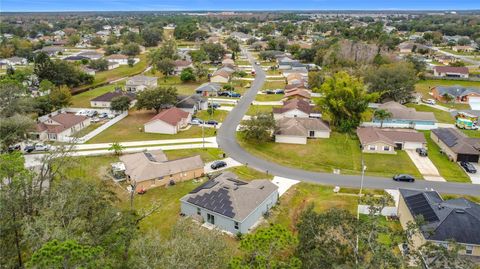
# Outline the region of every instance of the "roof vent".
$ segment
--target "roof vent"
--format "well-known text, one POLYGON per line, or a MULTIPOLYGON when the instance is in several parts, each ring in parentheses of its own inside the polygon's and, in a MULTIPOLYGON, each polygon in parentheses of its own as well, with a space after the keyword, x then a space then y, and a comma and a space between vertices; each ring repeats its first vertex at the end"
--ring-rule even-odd
POLYGON ((462 209, 456 209, 455 212, 460 214, 464 214, 466 212, 462 209))
POLYGON ((230 189, 229 186, 223 186, 224 189, 230 189))
POLYGON ((258 188, 263 190, 264 188, 264 186, 263 185, 258 188))

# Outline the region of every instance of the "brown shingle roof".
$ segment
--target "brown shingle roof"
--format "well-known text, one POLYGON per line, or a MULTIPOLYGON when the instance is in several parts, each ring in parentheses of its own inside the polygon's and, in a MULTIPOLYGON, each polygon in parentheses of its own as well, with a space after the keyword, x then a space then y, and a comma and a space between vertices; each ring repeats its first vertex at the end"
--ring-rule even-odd
POLYGON ((436 122, 435 116, 434 116, 433 112, 418 112, 413 108, 409 108, 396 102, 392 101, 379 105, 378 109, 383 109, 389 111, 392 115, 391 119, 411 120, 416 121, 414 120, 425 121, 432 121, 436 122))
POLYGON ((316 118, 283 118, 277 121, 277 125, 278 129, 275 133, 277 135, 305 136, 303 137, 309 136, 308 131, 330 131, 329 126, 325 122, 320 119, 316 118))
POLYGON ((88 119, 88 117, 84 116, 77 115, 69 113, 60 113, 51 117, 45 121, 37 124, 36 129, 40 132, 46 131, 49 133, 60 133, 67 129, 68 129, 88 119))
POLYGON ((173 108, 166 109, 162 111, 158 114, 153 117, 149 122, 155 121, 156 120, 160 120, 169 124, 173 126, 175 126, 183 119, 184 119, 188 118, 189 114, 189 113, 185 111, 175 107, 171 107, 173 108))
POLYGON ((463 67, 445 66, 435 66, 434 69, 435 70, 440 73, 454 73, 465 74, 469 74, 469 71, 467 67, 463 67))
POLYGON ((183 67, 191 65, 192 63, 191 61, 181 60, 176 60, 175 62, 174 60, 174 65, 177 67, 183 67))
POLYGON ((284 103, 283 107, 279 108, 273 108, 273 113, 276 114, 281 114, 285 112, 297 109, 307 114, 310 114, 312 110, 310 103, 302 99, 300 99, 294 98, 296 99, 289 100, 284 103))
POLYGON ((395 146, 395 142, 417 142, 426 143, 424 135, 414 130, 402 129, 383 129, 371 127, 367 127, 363 128, 357 128, 357 135, 362 145, 373 143, 380 141, 384 142, 390 145, 395 146))
POLYGON ((309 91, 301 88, 292 88, 294 89, 290 89, 285 92, 285 97, 289 98, 290 97, 298 96, 303 97, 309 99, 311 98, 311 95, 309 91))

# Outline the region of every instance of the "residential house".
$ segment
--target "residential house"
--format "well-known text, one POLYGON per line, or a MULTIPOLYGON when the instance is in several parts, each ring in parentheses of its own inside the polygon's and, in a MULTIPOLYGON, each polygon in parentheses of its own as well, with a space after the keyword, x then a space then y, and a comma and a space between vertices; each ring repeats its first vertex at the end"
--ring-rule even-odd
POLYGON ((437 86, 431 89, 431 93, 433 97, 437 100, 445 102, 445 98, 444 97, 446 93, 451 96, 453 102, 458 103, 469 103, 470 98, 480 98, 480 88, 476 87, 451 86, 437 86))
POLYGON ((61 141, 67 141, 69 137, 91 124, 90 123, 90 119, 86 116, 76 115, 71 113, 55 112, 46 116, 39 118, 39 121, 36 125, 36 130, 31 133, 36 140, 61 141))
POLYGON ((84 66, 84 67, 81 68, 83 72, 89 75, 90 75, 94 76, 96 72, 95 70, 84 66))
POLYGON ((102 58, 103 56, 104 55, 95 51, 83 51, 76 55, 81 56, 88 58, 90 60, 98 60, 102 58))
POLYGON ((223 172, 223 173, 207 181, 180 199, 182 215, 188 216, 201 222, 232 234, 245 234, 250 232, 259 222, 266 213, 277 203, 279 195, 278 191, 278 187, 269 180, 253 180, 248 182, 240 180, 237 175, 230 172, 223 172))
POLYGON ((128 61, 129 57, 125 55, 119 54, 113 54, 106 57, 106 59, 110 62, 114 62, 119 64, 120 65, 128 65, 128 61))
POLYGON ((287 83, 287 85, 296 85, 300 87, 306 87, 307 84, 305 79, 304 76, 298 73, 291 73, 286 77, 287 83))
POLYGON ((462 247, 459 251, 460 255, 479 257, 480 253, 480 205, 462 197, 453 199, 445 200, 435 191, 431 191, 407 189, 399 189, 400 194, 397 212, 401 225, 404 229, 408 228, 409 223, 415 223, 418 217, 422 216, 424 221, 420 224, 420 230, 413 235, 413 247, 418 248, 428 242, 448 248, 451 241, 454 241, 462 247))
POLYGON ((298 68, 286 70, 284 70, 283 69, 282 74, 284 77, 288 77, 290 74, 295 73, 301 74, 304 78, 305 79, 309 78, 308 77, 308 69, 305 67, 300 67, 298 68))
POLYGON ((193 115, 194 114, 199 110, 204 110, 208 109, 208 104, 207 100, 203 96, 195 94, 193 95, 178 95, 177 98, 177 102, 175 106, 178 108, 183 110, 193 115))
POLYGON ((285 98, 288 99, 292 99, 296 98, 306 100, 304 101, 309 101, 311 97, 311 95, 310 91, 303 88, 296 88, 298 87, 286 90, 285 91, 285 98))
POLYGON ((452 49, 453 51, 458 52, 468 52, 466 53, 474 52, 476 49, 473 47, 468 45, 464 46, 456 45, 458 46, 453 46, 452 49))
POLYGON ((232 32, 230 35, 232 38, 237 39, 237 40, 242 42, 245 43, 254 36, 240 32, 232 32))
POLYGON ((158 83, 158 81, 157 77, 152 77, 141 75, 137 75, 135 76, 130 78, 126 81, 126 85, 125 87, 127 91, 134 92, 139 92, 144 90, 147 88, 153 88, 157 87, 158 83))
POLYGON ((176 74, 180 74, 184 69, 189 68, 193 68, 193 63, 191 61, 183 60, 177 60, 175 61, 174 62, 174 73, 176 74))
POLYGON ((173 108, 166 109, 154 116, 151 120, 144 124, 144 132, 148 133, 177 134, 180 130, 188 125, 191 120, 191 113, 185 111, 175 107, 171 107, 173 108))
POLYGON ((453 56, 446 55, 442 54, 436 54, 438 55, 434 55, 434 59, 440 63, 444 65, 449 65, 453 63, 457 62, 457 58, 456 58, 453 56))
POLYGON ((130 92, 125 92, 121 90, 113 90, 115 91, 108 92, 102 95, 96 97, 90 100, 90 105, 91 107, 102 108, 110 108, 111 106, 111 102, 114 98, 118 97, 125 96, 129 98, 131 102, 131 106, 133 106, 134 105, 136 101, 136 97, 134 93, 130 92))
POLYGON ((302 118, 321 118, 321 112, 315 111, 313 106, 309 102, 302 99, 295 98, 284 102, 283 106, 280 108, 273 108, 273 115, 275 120, 278 120, 282 118, 293 118, 297 117, 302 118))
POLYGON ((317 118, 311 118, 295 117, 291 118, 285 117, 276 121, 277 127, 278 127, 275 133, 275 142, 279 143, 300 144, 307 144, 307 138, 329 138, 331 131, 327 123, 317 118))
POLYGON ((466 135, 462 132, 455 128, 439 128, 432 131, 430 135, 432 139, 450 159, 457 162, 464 161, 473 162, 478 163, 480 154, 480 138, 471 138, 466 135))
POLYGON ((200 95, 203 96, 217 96, 222 87, 220 84, 212 82, 206 82, 208 83, 204 83, 197 88, 195 89, 195 93, 200 95))
POLYGON ((47 46, 37 51, 37 52, 41 52, 45 53, 50 56, 54 56, 59 54, 65 52, 65 48, 56 46, 47 46))
POLYGON ((108 70, 112 70, 120 67, 120 64, 117 62, 108 61, 107 71, 108 70))
POLYGON ((395 150, 414 150, 418 148, 425 148, 426 144, 426 141, 423 133, 420 133, 414 130, 406 129, 382 129, 374 127, 361 127, 357 129, 357 135, 360 141, 362 151, 368 153, 377 153, 396 154, 395 150))
POLYGON ((4 59, 0 59, 0 62, 3 63, 8 66, 12 66, 22 65, 26 65, 28 64, 28 60, 26 58, 14 56, 14 57, 4 59))
POLYGON ((449 77, 468 78, 469 76, 469 71, 467 67, 463 67, 443 66, 436 66, 433 68, 434 74, 434 76, 439 77, 449 77))
POLYGON ((136 191, 149 189, 161 186, 165 186, 174 183, 198 178, 204 175, 204 163, 199 155, 169 161, 166 155, 160 150, 156 150, 124 155, 120 156, 120 161, 125 165, 125 172, 127 179, 136 186, 136 191))
POLYGON ((391 113, 391 117, 387 119, 382 120, 382 119, 373 118, 373 123, 377 126, 383 125, 383 127, 396 128, 411 128, 416 129, 427 130, 437 128, 436 120, 433 112, 417 112, 414 108, 410 108, 393 101, 388 102, 378 106, 378 109, 382 109, 387 111, 391 113))
POLYGON ((228 83, 230 80, 231 73, 227 72, 226 70, 220 69, 219 69, 212 74, 210 78, 210 82, 215 83, 228 83))

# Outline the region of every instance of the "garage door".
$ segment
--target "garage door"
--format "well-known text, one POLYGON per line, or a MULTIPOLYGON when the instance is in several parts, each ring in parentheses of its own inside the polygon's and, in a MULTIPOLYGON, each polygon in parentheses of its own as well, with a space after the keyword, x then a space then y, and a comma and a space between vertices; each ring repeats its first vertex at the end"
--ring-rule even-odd
POLYGON ((469 97, 469 104, 472 110, 480 110, 480 97, 469 97))
POLYGON ((457 159, 457 161, 461 161, 474 162, 478 162, 479 158, 479 155, 460 154, 458 154, 457 159))

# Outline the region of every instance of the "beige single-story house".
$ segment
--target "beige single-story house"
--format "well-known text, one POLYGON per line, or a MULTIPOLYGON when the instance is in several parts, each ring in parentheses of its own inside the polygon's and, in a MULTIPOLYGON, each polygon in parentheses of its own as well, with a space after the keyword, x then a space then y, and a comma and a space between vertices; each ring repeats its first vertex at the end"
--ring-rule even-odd
POLYGON ((277 130, 275 132, 275 142, 278 143, 301 144, 307 144, 307 138, 329 138, 331 131, 329 127, 325 122, 320 119, 316 118, 301 118, 295 117, 293 118, 283 118, 277 121, 276 122, 277 126, 277 130))
POLYGON ((422 216, 424 221, 418 232, 413 235, 413 247, 418 248, 423 245, 428 241, 441 246, 448 248, 451 240, 462 246, 458 253, 466 258, 471 257, 479 258, 480 254, 480 205, 465 198, 460 198, 445 200, 435 191, 431 191, 407 189, 399 189, 400 194, 397 212, 402 228, 407 229, 409 223, 415 223, 417 217, 422 216))
POLYGON ((434 74, 434 76, 439 77, 449 77, 468 78, 469 76, 469 71, 467 67, 463 67, 445 66, 436 66, 433 68, 434 74))
POLYGON ((230 73, 224 70, 218 70, 214 72, 210 78, 210 82, 215 83, 228 83, 230 80, 230 73))
POLYGON ((309 102, 302 99, 295 98, 290 100, 285 101, 283 106, 280 108, 273 108, 273 115, 275 120, 278 120, 282 118, 293 118, 297 117, 302 118, 321 118, 321 113, 315 110, 309 102))
POLYGON ((179 108, 174 107, 167 109, 162 111, 152 118, 151 120, 144 124, 144 131, 147 133, 177 134, 181 129, 186 127, 191 120, 191 114, 179 108))
POLYGON ((466 135, 462 132, 455 128, 439 128, 432 130, 430 135, 432 139, 451 160, 459 162, 461 161, 465 161, 478 163, 480 154, 480 139, 476 138, 471 138, 466 135))
POLYGON ((36 131, 30 133, 36 139, 40 140, 57 141, 64 141, 75 133, 90 125, 90 120, 88 117, 80 115, 76 115, 72 113, 55 112, 47 116, 41 117, 44 119, 39 121, 36 125, 36 131))
POLYGON ((120 157, 120 161, 125 165, 125 173, 128 180, 135 183, 136 191, 149 189, 155 187, 164 186, 173 182, 179 182, 198 178, 204 175, 204 163, 199 155, 169 161, 163 151, 159 150, 149 151, 124 155, 120 157))
POLYGON ((395 150, 414 150, 418 148, 426 148, 426 140, 423 134, 411 129, 382 129, 374 127, 361 127, 357 129, 357 135, 360 141, 362 151, 368 153, 375 153, 396 154, 395 150))
POLYGON ((147 88, 153 88, 157 87, 158 83, 158 81, 157 77, 152 77, 141 75, 137 75, 135 76, 130 78, 126 81, 126 85, 125 87, 127 91, 134 92, 139 92, 144 90, 147 88))
POLYGON ((128 59, 129 57, 125 55, 119 54, 113 54, 106 57, 107 61, 112 62, 118 63, 120 65, 128 65, 128 59))
POLYGON ((174 61, 174 72, 175 74, 179 74, 185 69, 191 67, 189 68, 193 68, 193 63, 191 61, 185 60, 178 60, 174 61))

